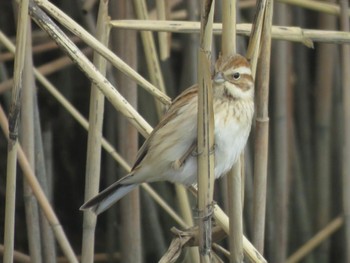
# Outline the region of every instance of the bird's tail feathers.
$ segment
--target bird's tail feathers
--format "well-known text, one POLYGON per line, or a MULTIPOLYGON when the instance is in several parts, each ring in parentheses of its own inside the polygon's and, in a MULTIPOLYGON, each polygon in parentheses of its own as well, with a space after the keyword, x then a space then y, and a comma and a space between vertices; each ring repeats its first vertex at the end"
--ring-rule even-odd
POLYGON ((121 180, 119 180, 101 192, 99 194, 88 201, 81 206, 80 210, 86 210, 90 209, 92 211, 97 215, 105 211, 106 210, 119 200, 125 195, 139 185, 137 184, 123 184, 122 185, 121 180))

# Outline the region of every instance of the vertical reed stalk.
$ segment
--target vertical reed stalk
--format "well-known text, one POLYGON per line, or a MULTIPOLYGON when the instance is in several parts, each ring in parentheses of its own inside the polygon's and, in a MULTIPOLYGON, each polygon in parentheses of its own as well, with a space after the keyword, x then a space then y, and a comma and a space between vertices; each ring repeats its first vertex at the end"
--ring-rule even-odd
MULTIPOLYGON (((32 189, 34 194, 36 197, 40 206, 49 222, 52 228, 58 242, 63 252, 70 262, 74 263, 78 263, 78 261, 69 242, 57 217, 41 187, 33 171, 30 166, 28 161, 20 145, 17 145, 18 155, 18 161, 23 173, 32 189)), ((14 137, 10 132, 9 127, 9 123, 3 110, 0 105, 0 126, 8 140, 11 141, 10 136, 14 137)), ((5 230, 5 238, 6 236, 6 231, 11 231, 6 229, 5 230)), ((7 252, 5 248, 4 257, 7 252)), ((5 262, 12 262, 13 261, 4 261, 5 262)), ((6 220, 5 225, 6 227, 6 220)))
MULTIPOLYGON (((335 49, 334 45, 324 44, 318 45, 318 51, 316 61, 316 67, 315 88, 317 91, 315 101, 315 179, 314 177, 315 185, 316 226, 318 230, 322 229, 330 220, 331 198, 331 142, 332 100, 332 88, 334 75, 335 49)), ((332 29, 336 28, 336 18, 330 15, 320 14, 319 17, 319 27, 325 29, 332 29)), ((316 260, 320 263, 328 262, 329 252, 329 241, 327 241, 323 244, 322 244, 317 252, 316 260)))
MULTIPOLYGON (((26 54, 24 67, 23 78, 22 104, 21 111, 21 144, 32 168, 35 169, 34 135, 34 95, 35 85, 33 72, 32 49, 32 44, 31 23, 28 18, 27 27, 26 54)), ((24 199, 27 230, 29 250, 31 259, 35 262, 42 263, 42 255, 39 216, 38 206, 32 191, 25 178, 23 178, 23 193, 24 199)))
POLYGON ((201 12, 201 20, 200 43, 198 55, 198 140, 197 144, 198 156, 198 189, 199 237, 199 242, 201 262, 211 262, 211 226, 212 222, 211 219, 213 206, 214 174, 214 156, 213 152, 214 142, 214 121, 212 101, 211 70, 211 57, 212 35, 212 28, 214 12, 214 5, 215 1, 206 0, 202 1, 201 12))
POLYGON ((5 247, 3 261, 5 263, 11 263, 13 262, 15 226, 15 208, 16 186, 16 171, 17 159, 18 137, 18 128, 20 108, 20 98, 22 86, 22 80, 24 64, 25 54, 28 14, 28 10, 29 0, 24 0, 19 3, 16 43, 17 48, 15 53, 14 78, 14 85, 12 91, 11 106, 9 115, 10 117, 8 149, 7 162, 6 189, 5 219, 4 234, 4 245, 5 247))
MULTIPOLYGON (((289 179, 289 160, 288 133, 289 103, 291 99, 288 93, 291 77, 291 67, 290 44, 282 41, 275 43, 273 61, 275 66, 273 82, 274 82, 274 98, 273 131, 274 137, 272 146, 274 151, 273 157, 274 157, 274 183, 275 192, 273 200, 270 200, 273 204, 275 215, 274 247, 278 247, 272 256, 272 262, 284 262, 286 258, 288 245, 287 241, 288 227, 288 219, 289 179)), ((280 4, 275 4, 276 24, 286 26, 289 24, 289 12, 286 5, 280 4)))
MULTIPOLYGON (((87 149, 86 172, 85 189, 85 200, 87 201, 97 194, 99 190, 100 171, 101 163, 101 143, 103 119, 104 107, 104 101, 105 99, 103 93, 93 83, 91 87, 90 100, 89 121, 89 125, 87 149)), ((82 259, 82 262, 93 262, 94 258, 94 249, 95 231, 97 216, 91 211, 85 211, 83 221, 82 259)), ((108 0, 100 0, 96 30, 96 38, 100 40, 103 45, 108 45, 110 29, 108 25, 108 0)), ((106 60, 95 51, 93 62, 97 69, 104 75, 106 74, 106 60)))
MULTIPOLYGON (((242 206, 242 196, 243 190, 241 176, 243 176, 240 162, 245 159, 239 158, 237 162, 227 176, 228 208, 230 228, 229 240, 230 256, 230 263, 239 262, 243 262, 243 229, 242 206)), ((236 53, 236 0, 224 0, 222 7, 222 49, 222 56, 230 56, 236 53)))
POLYGON ((271 32, 273 9, 273 0, 267 0, 266 2, 263 20, 259 55, 256 78, 256 121, 254 153, 254 219, 253 242, 258 251, 262 254, 264 250, 265 217, 266 205, 266 188, 267 176, 268 154, 268 142, 269 128, 268 105, 269 84, 270 66, 271 42, 271 32))
MULTIPOLYGON (((163 32, 159 32, 158 35, 159 43, 160 57, 162 61, 163 61, 169 58, 170 54, 170 47, 169 34, 171 33, 163 32)), ((167 16, 167 8, 168 2, 164 0, 156 0, 156 3, 158 20, 166 20, 167 16)))
MULTIPOLYGON (((121 254, 123 262, 128 263, 142 263, 142 228, 141 221, 140 192, 138 187, 120 200, 120 215, 121 224, 119 241, 121 244, 121 254)), ((118 124, 117 128, 118 134, 118 144, 121 154, 128 163, 132 163, 135 159, 138 149, 138 135, 137 131, 121 113, 118 117, 118 124)), ((138 56, 137 43, 137 31, 132 32, 124 30, 118 30, 115 34, 113 40, 115 44, 115 53, 124 61, 133 68, 136 69, 138 64, 137 60, 138 56)), ((137 89, 137 84, 128 78, 120 72, 116 76, 116 80, 120 89, 121 94, 129 101, 130 105, 137 109, 138 94, 137 89)), ((118 6, 113 11, 118 19, 129 19, 135 17, 135 12, 131 1, 119 1, 118 6)), ((146 46, 150 48, 156 52, 153 37, 151 32, 147 32, 147 37, 142 40, 145 48, 145 52, 150 52, 146 48, 146 46)), ((151 54, 146 55, 150 60, 158 61, 158 57, 151 54)), ((161 76, 160 68, 158 68, 157 73, 161 76)), ((151 67, 148 71, 150 72, 155 69, 151 67)), ((142 11, 147 12, 147 10, 142 11)))
MULTIPOLYGON (((341 45, 342 79, 343 93, 344 130, 343 149, 342 175, 343 191, 343 207, 345 230, 345 261, 350 263, 350 190, 349 192, 350 186, 350 135, 350 83, 350 49, 349 45, 341 45)), ((341 10, 340 25, 342 31, 350 32, 349 18, 347 14, 347 10, 349 9, 349 2, 346 0, 341 0, 340 3, 341 10)))

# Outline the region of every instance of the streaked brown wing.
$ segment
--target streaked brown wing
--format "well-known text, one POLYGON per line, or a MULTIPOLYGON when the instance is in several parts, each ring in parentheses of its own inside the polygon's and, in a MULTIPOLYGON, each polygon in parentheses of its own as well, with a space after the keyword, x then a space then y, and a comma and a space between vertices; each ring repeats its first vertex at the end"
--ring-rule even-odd
POLYGON ((137 156, 136 160, 132 168, 132 171, 135 170, 142 161, 146 155, 148 151, 150 142, 151 142, 153 138, 155 133, 164 126, 170 121, 177 116, 177 114, 178 110, 191 101, 191 99, 195 96, 197 96, 198 89, 197 85, 195 85, 190 87, 184 91, 177 97, 174 99, 168 110, 164 115, 161 120, 158 124, 153 130, 149 137, 146 140, 139 150, 137 156))

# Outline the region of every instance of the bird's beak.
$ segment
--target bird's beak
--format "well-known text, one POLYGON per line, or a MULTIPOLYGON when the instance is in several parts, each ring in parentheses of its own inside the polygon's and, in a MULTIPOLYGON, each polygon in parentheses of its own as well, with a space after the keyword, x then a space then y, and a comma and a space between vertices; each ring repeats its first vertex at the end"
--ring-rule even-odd
POLYGON ((213 79, 216 84, 220 84, 224 83, 225 80, 222 73, 220 72, 219 72, 215 74, 214 79, 213 79))

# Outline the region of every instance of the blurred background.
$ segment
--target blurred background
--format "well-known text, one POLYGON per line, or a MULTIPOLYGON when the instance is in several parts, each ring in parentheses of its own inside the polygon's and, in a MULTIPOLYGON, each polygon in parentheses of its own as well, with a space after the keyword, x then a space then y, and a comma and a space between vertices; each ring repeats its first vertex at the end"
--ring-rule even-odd
MULTIPOLYGON (((350 88, 344 81, 344 60, 350 59, 344 55, 340 41, 329 37, 320 31, 313 42, 272 40, 269 100, 269 135, 266 225, 264 256, 270 262, 346 262, 347 252, 343 208, 350 200, 343 199, 343 192, 348 191, 342 176, 350 173, 344 166, 349 162, 343 152, 345 142, 344 123, 345 90, 350 88), (299 261, 288 261, 290 256, 316 235, 316 243, 299 261)), ((78 209, 84 202, 88 133, 40 82, 25 82, 34 90, 33 129, 35 139, 33 161, 36 173, 45 173, 41 181, 64 230, 76 254, 81 255, 83 220, 83 213, 78 209)), ((124 205, 120 202, 98 217, 95 240, 96 262, 157 262, 166 251, 173 237, 170 231, 171 226, 180 227, 142 188, 128 197, 124 205), (137 240, 126 241, 131 236, 137 240), (131 234, 124 233, 131 227, 131 234), (137 253, 137 259, 129 259, 137 253), (134 246, 125 248, 126 243, 134 246)), ((144 43, 145 34, 140 31, 112 28, 108 47, 141 75, 157 87, 162 88, 171 99, 197 81, 197 58, 199 33, 147 33, 153 38, 158 56, 162 79, 155 77, 148 57, 149 51, 144 43)), ((91 82, 54 42, 33 22, 31 26, 31 46, 26 49, 35 68, 45 76, 52 84, 80 113, 84 118, 89 119, 90 90, 91 82)), ((303 1, 315 3, 314 7, 298 5, 297 1, 275 1, 273 25, 298 27, 308 29, 343 31, 339 9, 339 1, 303 1), (320 9, 325 2, 328 9, 320 9)), ((125 19, 155 19, 199 21, 200 6, 198 0, 166 0, 163 12, 159 12, 159 1, 146 0, 147 18, 143 17, 136 11, 137 1, 121 1, 109 0, 108 13, 112 20, 125 19)), ((131 166, 136 157, 137 150, 144 140, 120 113, 106 99, 104 107, 103 135, 131 166)), ((151 95, 108 63, 106 77, 127 99, 154 128, 164 108, 155 102, 151 95)), ((23 180, 22 171, 18 166, 16 202, 15 250, 27 255, 34 253, 30 251, 30 223, 26 210, 38 210, 33 193, 23 180), (29 202, 35 208, 25 208, 29 202)), ((80 1, 58 0, 52 2, 89 32, 95 35, 99 1, 80 1)), ((254 126, 245 154, 244 234, 251 240, 254 217, 253 206, 254 184, 253 166, 254 154, 254 126)), ((0 105, 8 114, 10 102, 14 62, 14 55, 0 42, 0 105)), ((15 44, 17 8, 16 1, 0 1, 0 30, 15 44)), ((6 178, 7 140, 1 131, 0 141, 0 244, 3 244, 6 178)), ((100 190, 127 173, 106 151, 101 150, 101 173, 100 190)), ((151 186, 181 215, 181 209, 177 196, 178 192, 171 183, 156 183, 151 186)), ((256 8, 256 0, 239 0, 238 5, 237 23, 252 23, 256 8)), ((227 203, 226 178, 217 181, 214 200, 225 210, 227 203)), ((93 50, 77 37, 61 27, 70 38, 91 61, 93 50)), ((21 144, 25 147, 28 128, 25 119, 27 110, 23 101, 20 135, 21 144)), ((58 248, 47 257, 41 256, 31 262, 56 262, 56 254, 60 262, 65 262, 58 248)), ((248 36, 237 35, 237 51, 244 55, 248 44, 248 36)), ((212 57, 214 62, 220 51, 220 34, 214 36, 212 57)), ((222 1, 217 0, 214 22, 222 22, 222 1)), ((188 251, 180 257, 179 262, 193 262, 188 251)), ((41 233, 37 247, 44 247, 46 240, 41 233)), ((189 194, 191 210, 195 211, 196 201, 189 194)), ((227 240, 223 239, 220 244, 227 249, 227 240)), ((44 224, 40 218, 38 226, 42 230, 44 224)), ((25 256, 22 262, 29 262, 25 256)), ((349 8, 346 12, 348 21, 349 8)))

